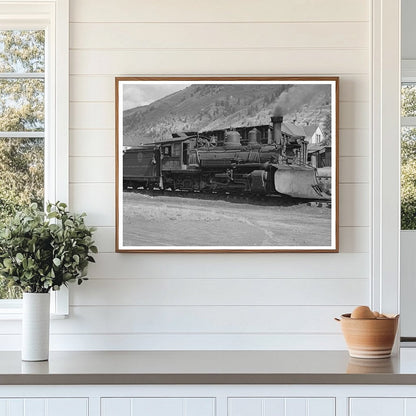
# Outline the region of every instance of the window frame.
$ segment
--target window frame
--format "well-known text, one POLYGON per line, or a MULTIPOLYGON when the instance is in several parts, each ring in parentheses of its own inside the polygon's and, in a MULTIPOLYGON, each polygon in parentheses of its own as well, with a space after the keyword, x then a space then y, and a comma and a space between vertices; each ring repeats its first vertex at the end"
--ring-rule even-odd
MULTIPOLYGON (((402 60, 401 73, 401 86, 406 83, 411 83, 416 85, 416 60, 402 60)), ((403 127, 416 128, 416 116, 400 116, 400 124, 401 130, 403 127)), ((416 230, 402 230, 400 225, 400 232, 406 232, 415 233, 416 230)))
MULTIPOLYGON (((32 29, 45 30, 45 132, 44 143, 45 149, 45 201, 57 201, 68 202, 69 198, 69 0, 0 0, 0 30, 17 30, 32 29)), ((69 311, 69 296, 67 288, 62 287, 60 291, 51 291, 51 313, 58 316, 68 315, 69 311)), ((21 312, 21 300, 0 300, 0 319, 7 319, 20 318, 21 312)))
MULTIPOLYGON (((400 225, 401 244, 401 248, 400 252, 402 268, 401 281, 402 288, 401 295, 401 309, 402 319, 401 327, 403 331, 401 335, 405 339, 401 340, 401 346, 410 347, 414 347, 415 345, 413 334, 414 328, 409 326, 406 320, 410 315, 414 308, 411 307, 413 301, 406 291, 406 288, 409 289, 409 276, 407 272, 407 267, 409 252, 410 251, 402 248, 405 246, 409 247, 408 245, 410 242, 412 250, 414 248, 413 239, 408 235, 415 235, 416 230, 403 230, 400 225)), ((401 86, 405 83, 411 83, 416 84, 416 60, 401 60, 401 86)), ((416 128, 416 117, 408 117, 400 116, 400 125, 401 129, 404 127, 416 128)))

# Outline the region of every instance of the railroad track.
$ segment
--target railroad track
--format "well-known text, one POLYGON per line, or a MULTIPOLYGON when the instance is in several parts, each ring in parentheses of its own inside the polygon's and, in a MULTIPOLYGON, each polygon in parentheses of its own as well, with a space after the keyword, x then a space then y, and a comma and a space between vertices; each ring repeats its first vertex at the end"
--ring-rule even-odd
POLYGON ((156 197, 160 196, 181 198, 188 199, 211 200, 234 202, 235 203, 246 203, 258 205, 271 206, 286 206, 307 205, 313 207, 318 207, 331 208, 331 201, 314 200, 314 201, 303 199, 297 199, 284 195, 257 195, 237 193, 227 192, 208 192, 172 190, 166 190, 156 189, 150 190, 141 188, 137 189, 128 188, 123 191, 127 193, 133 193, 156 197))

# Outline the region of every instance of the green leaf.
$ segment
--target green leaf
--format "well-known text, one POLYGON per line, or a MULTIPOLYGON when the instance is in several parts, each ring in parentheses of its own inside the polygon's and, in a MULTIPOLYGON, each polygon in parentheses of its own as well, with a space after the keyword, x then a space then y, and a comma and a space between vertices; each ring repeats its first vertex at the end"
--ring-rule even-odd
POLYGON ((55 266, 59 267, 61 264, 61 260, 59 258, 55 258, 54 257, 53 262, 55 265, 55 266))
POLYGON ((12 266, 12 262, 10 258, 5 258, 3 261, 4 267, 8 268, 12 266))

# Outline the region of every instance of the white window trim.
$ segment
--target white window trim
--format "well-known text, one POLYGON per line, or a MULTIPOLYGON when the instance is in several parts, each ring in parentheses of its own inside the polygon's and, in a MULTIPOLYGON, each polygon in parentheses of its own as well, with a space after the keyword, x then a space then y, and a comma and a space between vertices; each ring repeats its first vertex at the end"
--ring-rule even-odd
MULTIPOLYGON (((3 11, 0 15, 0 29, 13 29, 38 28, 47 30, 47 40, 45 49, 46 67, 47 74, 45 81, 45 106, 48 115, 45 125, 45 200, 68 202, 69 198, 69 61, 69 0, 0 0, 0 7, 3 11)), ((52 314, 61 316, 69 314, 69 296, 67 288, 62 287, 60 291, 51 291, 51 310, 52 314)), ((21 311, 16 302, 0 301, 0 319, 20 318, 21 311)))
POLYGON ((371 209, 372 217, 371 302, 372 308, 389 313, 399 313, 400 309, 400 154, 400 86, 401 82, 400 63, 400 53, 401 13, 400 0, 372 0, 373 24, 372 65, 373 85, 371 94, 372 110, 372 205, 371 209))
MULTIPOLYGON (((409 280, 410 276, 406 271, 406 264, 408 256, 413 256, 409 253, 414 247, 412 235, 416 235, 416 230, 400 230, 402 242, 412 245, 401 249, 401 261, 405 266, 401 276, 403 288, 403 293, 401 293, 402 310, 407 313, 411 312, 413 308, 409 305, 413 305, 413 301, 412 296, 405 292, 410 289, 409 280)), ((401 73, 401 79, 402 83, 416 83, 416 60, 402 60, 401 73)), ((416 128, 416 117, 401 117, 401 127, 409 127, 416 128)), ((409 329, 409 325, 405 323, 404 325, 406 332, 402 336, 409 337, 413 337, 413 328, 409 329)), ((401 344, 402 346, 409 347, 414 347, 416 346, 415 342, 406 341, 401 344)), ((402 323, 404 323, 404 319, 411 321, 410 315, 403 318, 402 323)))

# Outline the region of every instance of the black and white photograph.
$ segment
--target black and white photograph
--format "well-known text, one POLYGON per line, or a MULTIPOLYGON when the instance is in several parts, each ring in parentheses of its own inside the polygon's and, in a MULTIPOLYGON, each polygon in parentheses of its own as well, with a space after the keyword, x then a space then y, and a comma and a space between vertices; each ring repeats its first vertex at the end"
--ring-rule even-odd
POLYGON ((336 252, 338 248, 337 226, 338 200, 338 124, 338 77, 294 78, 261 77, 195 78, 126 78, 116 78, 116 145, 117 149, 116 186, 116 228, 117 252, 192 251, 225 252, 270 252, 287 251, 336 252))

